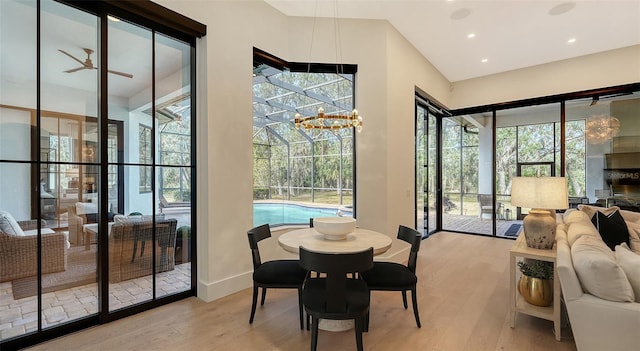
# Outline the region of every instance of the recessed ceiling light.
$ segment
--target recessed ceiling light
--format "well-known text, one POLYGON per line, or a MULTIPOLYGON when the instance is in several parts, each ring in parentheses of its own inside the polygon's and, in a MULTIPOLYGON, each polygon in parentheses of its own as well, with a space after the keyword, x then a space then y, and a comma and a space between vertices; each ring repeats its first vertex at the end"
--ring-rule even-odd
POLYGON ((489 59, 485 58, 480 61, 483 63, 485 63, 489 61, 487 60, 489 59))
POLYGON ((567 42, 568 44, 572 44, 576 42, 576 38, 570 38, 567 42))
POLYGON ((467 38, 471 39, 475 37, 476 36, 475 33, 471 33, 467 35, 467 38))

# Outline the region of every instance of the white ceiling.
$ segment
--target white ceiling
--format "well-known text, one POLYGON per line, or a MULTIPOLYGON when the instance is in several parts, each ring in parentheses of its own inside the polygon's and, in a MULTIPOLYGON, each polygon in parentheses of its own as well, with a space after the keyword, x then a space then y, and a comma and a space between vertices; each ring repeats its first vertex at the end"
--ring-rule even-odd
POLYGON ((585 0, 563 1, 541 0, 507 0, 499 1, 477 0, 264 0, 285 15, 294 16, 370 19, 388 20, 409 42, 451 82, 473 78, 595 53, 640 44, 640 0, 585 0), (467 35, 474 32, 475 38, 469 39, 467 35), (570 38, 575 38, 574 44, 567 43, 570 38), (486 64, 480 61, 487 59, 486 64))

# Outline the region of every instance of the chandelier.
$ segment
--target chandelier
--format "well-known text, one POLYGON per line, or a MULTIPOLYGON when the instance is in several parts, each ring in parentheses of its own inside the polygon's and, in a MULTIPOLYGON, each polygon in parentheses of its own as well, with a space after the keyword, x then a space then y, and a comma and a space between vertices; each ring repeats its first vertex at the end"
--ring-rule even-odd
POLYGON ((343 115, 341 114, 336 114, 328 115, 324 113, 324 110, 321 106, 318 110, 317 115, 307 117, 303 117, 298 113, 295 114, 294 122, 296 129, 302 127, 307 130, 312 129, 335 130, 356 127, 357 132, 361 132, 363 123, 362 116, 358 116, 358 112, 355 108, 348 114, 343 115))
POLYGON ((592 144, 602 144, 609 141, 614 137, 618 135, 620 127, 620 123, 618 119, 614 117, 605 115, 595 115, 587 118, 585 128, 585 136, 588 142, 592 144))
MULTIPOLYGON (((363 120, 362 116, 358 115, 358 111, 354 108, 350 113, 344 114, 338 112, 329 114, 325 114, 324 108, 319 107, 316 115, 302 117, 299 112, 294 115, 294 124, 296 129, 302 127, 306 130, 314 129, 327 130, 336 130, 350 128, 355 128, 358 133, 362 131, 363 120)), ((333 24, 336 49, 336 75, 340 76, 339 62, 342 62, 340 35, 340 28, 337 1, 335 0, 332 2, 333 12, 333 24)), ((311 63, 311 55, 316 29, 316 17, 314 19, 311 36, 309 54, 309 60, 311 63)), ((318 9, 319 0, 316 0, 316 14, 318 9)))

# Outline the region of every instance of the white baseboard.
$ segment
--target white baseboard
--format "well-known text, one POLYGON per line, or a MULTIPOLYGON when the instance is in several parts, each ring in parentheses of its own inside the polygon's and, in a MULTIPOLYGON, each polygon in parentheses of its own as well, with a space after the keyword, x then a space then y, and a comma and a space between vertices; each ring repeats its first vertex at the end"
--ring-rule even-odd
POLYGON ((252 272, 247 272, 242 274, 226 278, 222 280, 207 283, 200 280, 198 281, 197 292, 197 297, 206 302, 210 302, 232 294, 245 289, 252 287, 252 272))

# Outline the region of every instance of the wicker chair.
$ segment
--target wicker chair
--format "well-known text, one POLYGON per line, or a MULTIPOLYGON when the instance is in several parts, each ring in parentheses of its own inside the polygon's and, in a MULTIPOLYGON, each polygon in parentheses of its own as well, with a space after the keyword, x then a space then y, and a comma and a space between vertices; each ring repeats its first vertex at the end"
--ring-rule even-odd
MULTIPOLYGON (((134 243, 139 242, 151 241, 153 233, 153 222, 148 219, 143 220, 132 220, 114 223, 109 234, 109 260, 110 266, 109 281, 113 283, 152 274, 152 250, 147 249, 137 256, 134 251, 134 243)), ((177 219, 158 219, 155 223, 157 245, 153 245, 156 250, 156 260, 155 273, 173 270, 175 266, 175 251, 177 219)))
MULTIPOLYGON (((83 225, 97 222, 97 213, 86 215, 88 214, 77 214, 77 208, 78 204, 83 204, 77 201, 77 203, 68 207, 68 217, 69 239, 74 245, 85 245, 84 241, 85 237, 83 234, 83 225)), ((95 243, 95 236, 93 236, 92 243, 95 243)))
MULTIPOLYGON (((17 236, 0 231, 0 282, 4 282, 37 275, 38 268, 37 263, 37 235, 31 235, 17 236)), ((64 233, 51 233, 49 234, 42 234, 42 274, 66 271, 67 258, 66 239, 64 233)), ((38 220, 28 220, 26 221, 16 221, 24 231, 37 229, 38 220)))

